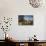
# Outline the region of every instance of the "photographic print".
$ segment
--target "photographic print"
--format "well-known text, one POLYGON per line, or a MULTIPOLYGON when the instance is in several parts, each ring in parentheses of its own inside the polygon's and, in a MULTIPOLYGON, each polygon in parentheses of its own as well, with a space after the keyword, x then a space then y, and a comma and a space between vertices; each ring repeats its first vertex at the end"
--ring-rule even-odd
POLYGON ((33 15, 19 15, 18 18, 18 24, 21 25, 33 25, 33 15))

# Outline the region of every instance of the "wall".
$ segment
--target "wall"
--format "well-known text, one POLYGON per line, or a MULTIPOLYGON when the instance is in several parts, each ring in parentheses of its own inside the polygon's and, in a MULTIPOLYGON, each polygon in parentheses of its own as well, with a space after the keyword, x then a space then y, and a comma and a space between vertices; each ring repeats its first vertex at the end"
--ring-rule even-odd
MULTIPOLYGON (((40 40, 44 40, 45 38, 45 33, 44 35, 45 31, 45 27, 44 29, 45 25, 45 20, 44 22, 45 18, 46 13, 45 15, 46 9, 46 8, 43 8, 46 6, 39 8, 32 8, 30 5, 28 0, 15 0, 17 1, 13 0, 0 0, 0 15, 1 17, 5 16, 8 17, 12 17, 13 19, 12 25, 10 31, 7 32, 11 35, 13 36, 10 36, 15 38, 13 39, 22 40, 26 40, 30 38, 28 37, 32 37, 35 33, 36 34, 38 39, 40 40), (34 17, 34 25, 32 26, 19 26, 18 23, 18 15, 33 15, 34 17)), ((0 38, 1 40, 3 38, 4 39, 1 35, 0 38)), ((1 34, 2 32, 2 30, 1 32, 0 34, 3 35, 1 34)))

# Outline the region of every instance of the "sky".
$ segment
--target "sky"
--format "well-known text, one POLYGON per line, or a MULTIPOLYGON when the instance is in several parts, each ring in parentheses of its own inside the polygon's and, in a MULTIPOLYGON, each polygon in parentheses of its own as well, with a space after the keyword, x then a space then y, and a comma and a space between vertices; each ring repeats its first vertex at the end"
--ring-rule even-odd
POLYGON ((23 19, 28 20, 33 20, 33 16, 32 15, 28 15, 23 17, 25 18, 23 19))

